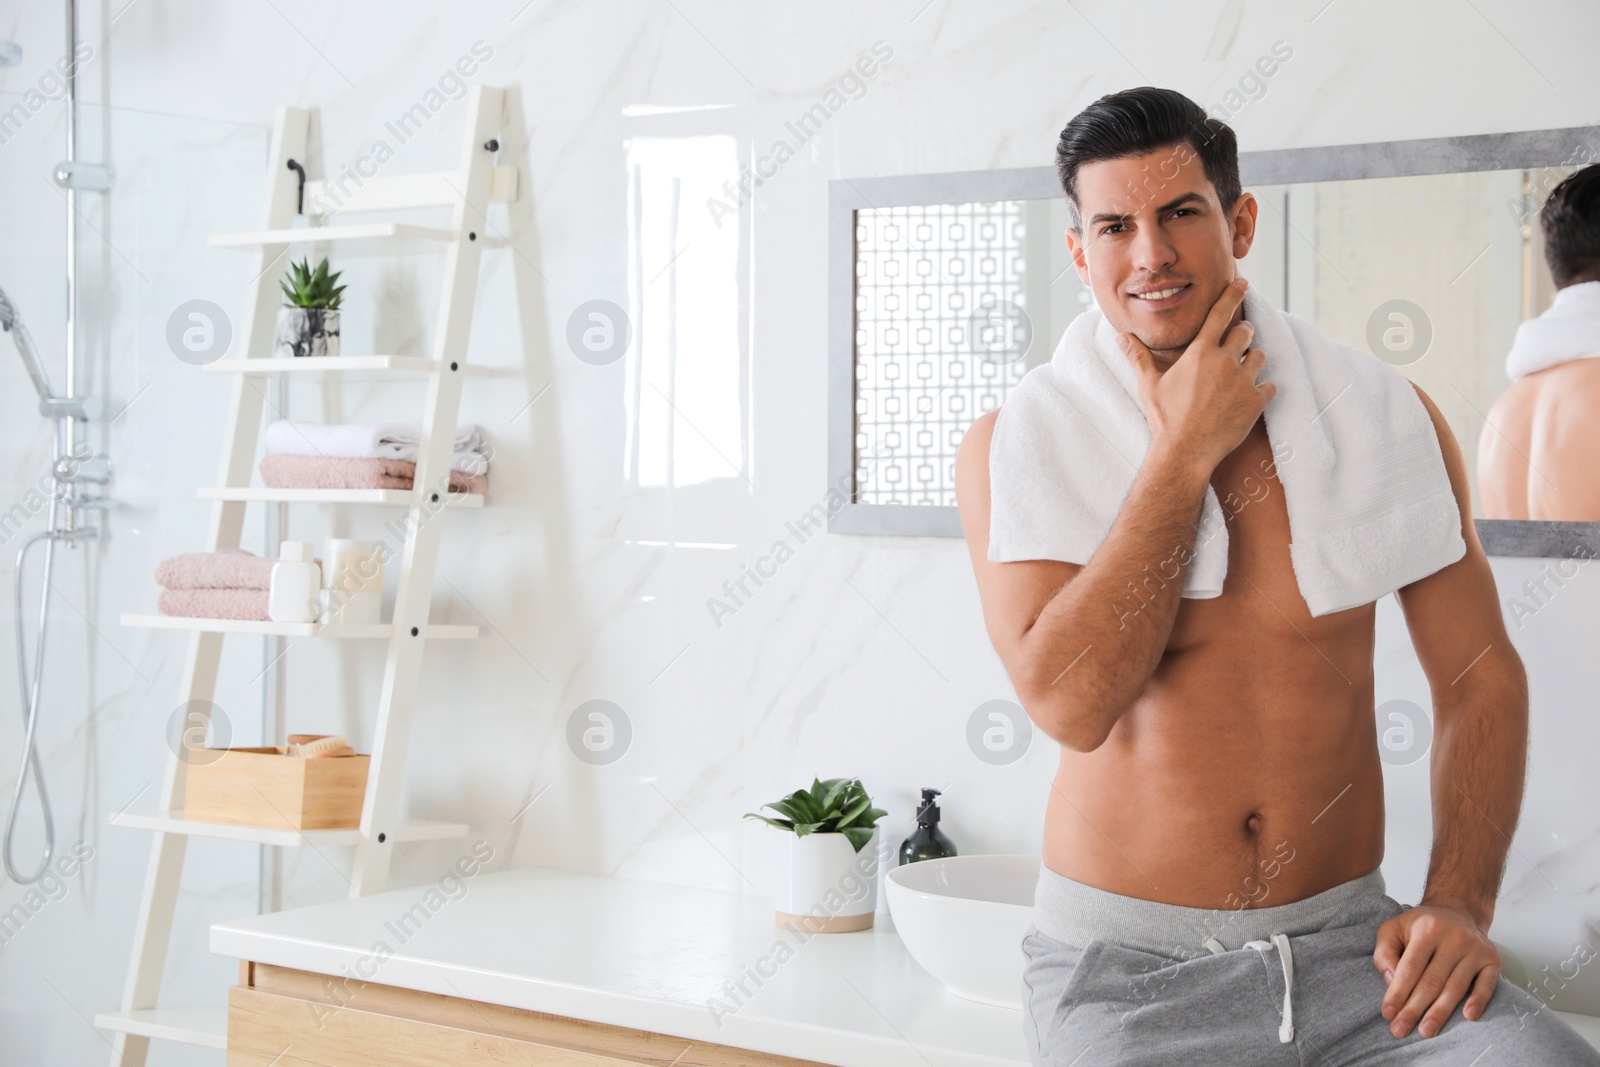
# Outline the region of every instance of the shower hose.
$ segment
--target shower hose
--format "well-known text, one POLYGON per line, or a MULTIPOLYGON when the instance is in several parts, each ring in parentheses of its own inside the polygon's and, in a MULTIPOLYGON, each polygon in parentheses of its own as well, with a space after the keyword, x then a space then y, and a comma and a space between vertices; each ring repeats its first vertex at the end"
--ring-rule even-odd
POLYGON ((14 605, 18 675, 22 699, 21 707, 24 720, 23 755, 13 791, 0 854, 6 875, 19 884, 30 884, 38 881, 47 871, 55 847, 53 818, 37 750, 37 737, 55 544, 57 493, 53 484, 47 529, 32 536, 19 549, 16 567, 14 605), (44 844, 39 864, 30 872, 19 871, 13 856, 16 825, 30 772, 41 807, 44 844), (44 571, 40 589, 37 634, 30 677, 25 636, 24 575, 28 552, 41 540, 44 544, 43 567, 44 571))

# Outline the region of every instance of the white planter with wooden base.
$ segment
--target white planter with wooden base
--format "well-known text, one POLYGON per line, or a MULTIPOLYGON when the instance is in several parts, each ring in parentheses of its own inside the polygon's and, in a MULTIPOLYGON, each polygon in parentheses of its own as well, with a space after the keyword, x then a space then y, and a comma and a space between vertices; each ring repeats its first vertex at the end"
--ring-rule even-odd
POLYGON ((774 860, 774 903, 778 927, 817 933, 833 933, 863 930, 872 926, 877 900, 879 832, 875 826, 871 837, 858 853, 843 833, 831 832, 797 836, 791 832, 777 831, 774 860))

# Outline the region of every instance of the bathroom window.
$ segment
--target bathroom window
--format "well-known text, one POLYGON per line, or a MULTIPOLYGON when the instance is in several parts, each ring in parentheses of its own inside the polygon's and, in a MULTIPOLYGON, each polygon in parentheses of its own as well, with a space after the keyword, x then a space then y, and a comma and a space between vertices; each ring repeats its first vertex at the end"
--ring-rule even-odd
POLYGON ((742 486, 747 475, 746 374, 742 337, 743 312, 740 288, 740 216, 724 217, 708 211, 708 201, 725 198, 724 184, 738 181, 738 145, 733 136, 633 137, 627 142, 630 306, 636 338, 629 357, 625 390, 628 432, 624 475, 638 489, 673 489, 732 480, 742 486))
POLYGON ((1022 358, 1033 330, 1025 315, 1027 230, 1023 202, 1003 201, 991 203, 939 204, 863 210, 857 213, 855 478, 858 503, 954 506, 954 459, 965 431, 974 418, 999 406, 1027 368, 1022 358))

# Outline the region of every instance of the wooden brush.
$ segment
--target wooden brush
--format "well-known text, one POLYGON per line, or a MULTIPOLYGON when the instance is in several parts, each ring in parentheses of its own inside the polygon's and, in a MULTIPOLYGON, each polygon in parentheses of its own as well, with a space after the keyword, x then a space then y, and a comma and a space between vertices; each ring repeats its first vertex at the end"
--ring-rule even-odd
POLYGON ((322 758, 356 754, 345 738, 335 735, 310 735, 299 734, 288 736, 288 754, 304 758, 322 758))

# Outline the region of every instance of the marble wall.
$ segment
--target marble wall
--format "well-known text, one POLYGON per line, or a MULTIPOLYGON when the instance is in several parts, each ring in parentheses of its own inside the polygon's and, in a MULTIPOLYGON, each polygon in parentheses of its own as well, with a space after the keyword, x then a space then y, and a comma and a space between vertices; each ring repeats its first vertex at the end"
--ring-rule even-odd
MULTIPOLYGON (((1227 107, 1246 150, 1588 124, 1600 79, 1589 54, 1600 13, 1576 0, 1397 5, 1368 0, 1168 4, 828 3, 783 9, 712 3, 566 2, 213 5, 192 0, 134 0, 85 11, 84 155, 116 164, 115 191, 84 202, 85 364, 112 415, 94 430, 117 464, 119 501, 101 544, 65 555, 56 577, 41 744, 62 846, 93 855, 0 946, 0 1044, 16 1062, 98 1063, 108 1048, 86 1020, 119 1001, 149 837, 107 827, 107 812, 150 800, 166 751, 186 642, 181 636, 119 627, 122 612, 154 610, 153 565, 202 543, 210 510, 192 490, 215 480, 228 384, 176 359, 165 341, 169 315, 191 298, 242 311, 250 257, 205 247, 205 234, 257 225, 270 123, 281 104, 317 109, 315 166, 330 174, 386 145, 391 173, 455 166, 466 82, 507 87, 513 115, 501 159, 522 169, 524 198, 491 212, 469 355, 503 374, 468 386, 463 408, 495 441, 491 508, 448 515, 434 618, 482 625, 482 640, 430 647, 406 786, 411 815, 469 820, 502 865, 541 864, 761 894, 770 831, 739 816, 815 776, 861 775, 880 802, 891 844, 908 832, 919 786, 944 788, 945 827, 964 851, 1037 852, 1054 746, 1040 736, 1014 764, 983 763, 965 740, 974 709, 1012 693, 984 635, 964 547, 959 541, 792 535, 788 527, 825 498, 825 210, 829 179, 1048 164, 1062 122, 1103 92, 1151 81, 1227 107), (629 308, 637 343, 614 363, 584 362, 567 343, 569 319, 594 299, 629 308), (591 699, 622 707, 633 735, 624 758, 600 767, 577 759, 567 739, 570 716, 591 699), (793 554, 729 614, 707 606, 784 537, 793 554), (1226 95, 1277 40, 1295 51, 1256 99, 1226 95), (388 124, 420 101, 432 116, 403 141, 388 124), (822 100, 830 117, 809 131, 793 124, 822 100), (842 81, 861 55, 877 58, 871 77, 842 81), (765 157, 766 178, 753 189, 739 171, 765 157)), ((1510 861, 1495 934, 1539 968, 1591 940, 1600 828, 1593 641, 1600 580, 1583 570, 1512 631, 1533 678, 1535 736, 1526 809, 1510 861)), ((0 32, 28 50, 24 65, 0 72, 0 108, 40 100, 0 147, 0 284, 17 299, 54 368, 63 344, 63 200, 46 177, 61 153, 62 111, 46 69, 62 52, 59 4, 0 7, 0 32)), ((230 641, 219 698, 237 744, 261 737, 267 681, 281 669, 288 725, 371 739, 380 650, 299 642, 274 666, 260 641, 230 641)), ((261 858, 252 846, 195 840, 166 975, 171 1003, 220 1003, 234 966, 206 952, 209 923, 256 909, 261 858)), ((437 307, 437 264, 410 257, 347 260, 346 350, 426 354, 437 307)), ((49 444, 19 369, 0 353, 0 504, 22 500, 44 470, 49 444)), ((1391 891, 1414 900, 1425 868, 1429 815, 1425 762, 1387 768, 1391 891)), ((369 420, 403 417, 421 402, 421 387, 348 387, 330 412, 313 392, 289 396, 289 415, 369 420)), ((1379 612, 1378 703, 1428 694, 1392 599, 1379 612)), ((292 905, 345 893, 346 850, 298 849, 284 856, 283 898, 292 905)), ((383 535, 384 515, 294 509, 292 536, 383 535)), ((406 848, 394 883, 429 881, 466 846, 456 842, 406 848)), ((1560 992, 1556 1007, 1600 1012, 1600 979, 1586 972, 1560 992)), ((1542 560, 1495 561, 1506 598, 1540 573, 1542 560)), ((216 1054, 157 1044, 151 1063, 216 1063, 216 1054)), ((0 767, 16 765, 19 731, 14 713, 0 721, 0 767)), ((15 537, 0 547, 0 585, 11 589, 15 537)), ((246 547, 263 548, 266 518, 251 511, 246 547)), ((16 693, 15 666, 0 655, 0 693, 16 693)), ((3 884, 0 911, 25 898, 3 884)), ((37 847, 31 813, 20 845, 37 847)))

